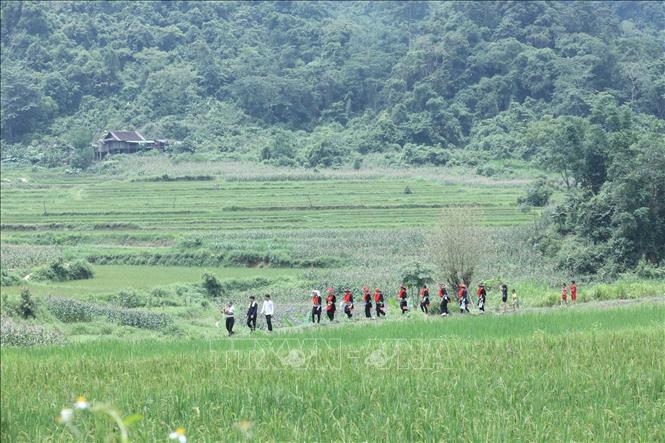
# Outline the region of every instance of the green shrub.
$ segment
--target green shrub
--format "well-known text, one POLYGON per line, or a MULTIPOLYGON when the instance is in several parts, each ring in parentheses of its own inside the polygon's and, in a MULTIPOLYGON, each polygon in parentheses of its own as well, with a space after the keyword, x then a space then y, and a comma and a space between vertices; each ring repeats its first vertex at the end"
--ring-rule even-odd
POLYGON ((70 262, 67 262, 60 258, 54 261, 50 264, 36 269, 32 274, 32 278, 36 280, 64 281, 88 279, 93 278, 94 273, 89 262, 81 259, 70 262))
POLYGON ((109 300, 112 303, 118 306, 125 308, 134 308, 145 307, 147 303, 145 296, 131 289, 118 291, 118 294, 112 296, 109 300))
POLYGON ((61 297, 52 296, 46 299, 46 305, 48 310, 59 320, 66 323, 90 321, 95 313, 95 309, 93 305, 77 300, 61 297))
POLYGON ((547 205, 553 192, 547 181, 544 177, 540 177, 526 189, 526 196, 518 198, 517 204, 521 206, 542 207, 547 205))
POLYGON ((483 164, 485 165, 481 165, 476 168, 476 174, 488 177, 492 177, 496 175, 498 173, 497 169, 490 165, 483 164))
POLYGON ((447 164, 450 159, 450 154, 440 146, 429 146, 410 143, 406 143, 403 152, 403 160, 407 163, 413 165, 420 165, 431 164, 437 166, 442 166, 447 164))
POLYGON ((21 280, 19 276, 4 269, 2 269, 1 272, 1 281, 0 285, 3 287, 10 286, 15 286, 19 284, 21 280))
POLYGON ((86 260, 80 259, 69 263, 66 267, 67 271, 68 271, 67 276, 68 276, 67 280, 79 280, 90 279, 94 277, 94 273, 90 264, 86 260))
POLYGON ((645 279, 665 279, 665 266, 656 266, 642 258, 638 263, 635 269, 635 274, 639 277, 645 279))
POLYGON ((202 275, 203 282, 203 286, 209 296, 215 298, 222 296, 222 288, 221 284, 217 278, 213 275, 207 272, 202 275))
POLYGON ((23 288, 21 292, 21 299, 18 306, 18 313, 25 319, 30 318, 28 317, 36 318, 36 305, 28 288, 23 288))
POLYGON ((221 283, 221 293, 224 294, 243 291, 251 290, 256 289, 270 285, 273 282, 269 279, 261 277, 257 277, 252 279, 232 279, 226 280, 221 283))

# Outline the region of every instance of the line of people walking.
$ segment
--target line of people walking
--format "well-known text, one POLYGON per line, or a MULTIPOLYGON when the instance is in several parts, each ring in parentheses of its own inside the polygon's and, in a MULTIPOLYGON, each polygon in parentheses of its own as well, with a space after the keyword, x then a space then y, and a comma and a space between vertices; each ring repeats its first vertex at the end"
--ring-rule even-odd
MULTIPOLYGON (((375 307, 375 312, 377 319, 386 315, 384 295, 379 288, 375 288, 373 296, 368 286, 363 286, 362 291, 362 299, 364 307, 365 318, 372 318, 372 308, 375 307), (371 302, 374 301, 374 306, 371 302)), ((312 290, 312 302, 311 319, 312 323, 320 323, 322 311, 324 307, 322 295, 319 290, 312 290)), ((329 321, 333 321, 337 310, 337 298, 333 287, 328 287, 326 291, 325 307, 326 315, 329 321)), ((354 298, 350 288, 346 287, 344 291, 341 307, 344 313, 349 319, 353 317, 354 303, 354 298)))
MULTIPOLYGON (((325 301, 319 290, 312 290, 311 323, 320 323, 324 308, 327 317, 330 322, 334 321, 337 310, 337 298, 333 287, 327 287, 325 301)), ((366 284, 362 289, 362 300, 365 318, 372 318, 373 309, 376 318, 386 317, 386 301, 383 293, 379 288, 375 288, 373 294, 366 284)), ((441 316, 450 316, 449 305, 452 301, 447 284, 438 283, 439 312, 441 316)), ((463 283, 459 283, 457 291, 457 302, 461 314, 470 313, 469 308, 472 304, 468 287, 463 283)), ((340 307, 348 319, 352 319, 355 306, 353 293, 350 288, 346 287, 343 292, 340 307)), ((258 305, 254 296, 249 296, 250 302, 246 315, 247 325, 252 333, 256 328, 257 318, 259 314, 258 305)), ((265 316, 268 331, 273 331, 272 318, 274 311, 274 306, 270 295, 266 294, 260 313, 265 316)), ((431 302, 429 288, 424 284, 419 291, 420 300, 419 308, 425 315, 429 315, 431 302)), ((406 284, 402 283, 399 288, 397 295, 398 304, 402 315, 409 312, 408 293, 406 284)), ((235 312, 233 303, 229 302, 224 308, 223 312, 226 319, 226 329, 229 336, 234 334, 233 329, 235 322, 235 312)), ((569 290, 572 303, 576 302, 577 294, 576 282, 572 280, 569 288, 564 284, 562 288, 561 299, 561 305, 567 304, 569 290)), ((479 312, 485 312, 487 300, 487 290, 482 282, 476 290, 477 304, 479 312)), ((502 311, 506 313, 508 306, 508 286, 503 282, 500 287, 502 311)), ((511 303, 513 311, 519 309, 519 300, 515 289, 512 289, 511 303)))
MULTIPOLYGON (((312 290, 312 300, 311 323, 320 323, 324 308, 329 321, 333 321, 337 311, 337 298, 333 287, 328 287, 326 291, 325 301, 319 290, 312 290)), ((379 288, 375 288, 373 296, 369 287, 365 285, 362 289, 362 299, 365 318, 372 318, 372 310, 375 309, 375 318, 381 318, 386 316, 385 299, 383 293, 379 288)), ((440 283, 438 291, 439 303, 439 312, 441 316, 451 315, 448 306, 452 301, 447 285, 440 283)), ((465 284, 460 284, 458 288, 457 297, 460 313, 470 313, 471 302, 468 289, 465 284)), ((344 290, 340 307, 349 320, 353 317, 354 299, 351 289, 347 287, 344 290)), ((398 289, 397 299, 401 314, 409 313, 408 293, 407 286, 403 282, 398 289)), ((419 291, 420 300, 419 307, 424 314, 429 315, 431 302, 429 289, 426 284, 419 291)), ((484 284, 480 283, 477 290, 477 304, 480 312, 485 312, 487 292, 484 284)), ((507 311, 508 289, 506 284, 501 284, 501 290, 503 311, 507 311)), ((512 296, 512 309, 519 309, 517 292, 513 289, 512 296)))

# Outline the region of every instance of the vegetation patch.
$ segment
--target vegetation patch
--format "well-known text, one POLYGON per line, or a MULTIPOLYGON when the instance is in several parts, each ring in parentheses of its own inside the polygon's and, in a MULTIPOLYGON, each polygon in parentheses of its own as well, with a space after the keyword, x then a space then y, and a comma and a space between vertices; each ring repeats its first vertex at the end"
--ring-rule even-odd
POLYGON ((142 329, 157 330, 172 325, 173 321, 168 315, 156 313, 148 311, 116 308, 63 297, 53 297, 46 297, 46 305, 48 310, 59 320, 65 323, 84 322, 91 321, 94 317, 99 316, 106 318, 107 320, 121 325, 130 326, 142 329))
POLYGON ((91 279, 94 275, 93 269, 88 261, 80 259, 69 262, 65 261, 62 259, 58 259, 50 264, 36 269, 31 275, 30 278, 38 281, 48 280, 53 281, 65 281, 91 279))
POLYGON ((3 314, 0 320, 0 346, 28 347, 32 346, 61 344, 65 343, 65 338, 62 333, 52 328, 48 328, 40 325, 30 324, 25 322, 17 321, 10 317, 3 314))

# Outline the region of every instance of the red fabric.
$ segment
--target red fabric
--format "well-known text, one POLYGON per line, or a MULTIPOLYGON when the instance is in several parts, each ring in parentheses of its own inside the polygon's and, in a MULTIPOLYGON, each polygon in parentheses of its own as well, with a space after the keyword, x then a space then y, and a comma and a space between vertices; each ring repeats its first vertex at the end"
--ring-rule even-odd
POLYGON ((376 303, 380 302, 381 298, 381 292, 377 290, 376 292, 375 290, 374 299, 376 303))
POLYGON ((406 288, 402 287, 400 287, 400 292, 399 290, 398 298, 403 299, 405 299, 407 294, 406 288))
POLYGON ((577 284, 572 284, 570 287, 571 298, 574 302, 576 299, 577 292, 576 285, 577 284))

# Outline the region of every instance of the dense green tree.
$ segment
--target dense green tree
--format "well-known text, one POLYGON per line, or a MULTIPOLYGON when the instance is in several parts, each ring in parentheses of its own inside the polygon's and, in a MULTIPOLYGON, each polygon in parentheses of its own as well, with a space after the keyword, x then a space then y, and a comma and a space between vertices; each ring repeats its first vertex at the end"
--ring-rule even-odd
POLYGON ((55 107, 55 101, 43 95, 40 77, 25 66, 4 63, 0 80, 2 86, 1 103, 2 110, 1 125, 1 130, 3 138, 8 141, 15 141, 39 128, 42 122, 50 117, 55 107))
MULTIPOLYGON (((248 144, 237 145, 252 130, 277 139, 281 130, 298 136, 292 158, 310 165, 310 153, 332 150, 319 136, 332 128, 345 143, 335 161, 352 161, 354 154, 383 152, 407 160, 406 146, 423 146, 429 151, 481 151, 484 158, 520 157, 538 162, 551 156, 559 169, 580 153, 582 168, 601 164, 612 149, 600 146, 628 120, 644 120, 646 116, 665 119, 665 56, 662 45, 664 5, 656 2, 233 2, 2 2, 2 141, 27 146, 46 146, 47 139, 67 139, 67 131, 86 125, 93 131, 109 126, 161 131, 148 136, 186 139, 196 151, 220 151, 233 156, 235 149, 246 151, 248 144), (218 109, 234 109, 237 120, 213 115, 218 109), (605 134, 590 129, 589 125, 598 125, 605 134), (512 113, 518 106, 525 111, 519 116, 512 113), (224 121, 222 128, 208 123, 224 121)), ((250 144, 257 159, 275 146, 271 140, 250 144)), ((584 177, 598 193, 604 175, 584 177)), ((440 162, 440 157, 426 157, 426 162, 440 162)), ((466 153, 458 158, 480 158, 466 153)), ((573 172, 563 174, 570 182, 573 172)))

